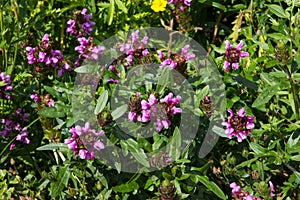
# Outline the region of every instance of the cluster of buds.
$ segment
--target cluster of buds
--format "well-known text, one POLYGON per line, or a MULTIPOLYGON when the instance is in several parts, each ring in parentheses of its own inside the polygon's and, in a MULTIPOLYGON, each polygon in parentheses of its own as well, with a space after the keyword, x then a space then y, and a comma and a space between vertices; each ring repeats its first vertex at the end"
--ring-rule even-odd
POLYGON ((53 107, 54 105, 54 100, 52 99, 50 94, 42 95, 38 96, 38 94, 33 94, 29 97, 35 101, 33 102, 39 103, 39 105, 38 110, 39 110, 46 107, 53 107))
POLYGON ((2 131, 0 131, 0 135, 9 139, 10 140, 16 138, 16 142, 12 143, 10 146, 10 150, 12 150, 14 146, 15 148, 16 143, 17 142, 21 143, 28 144, 30 143, 30 139, 28 137, 29 134, 27 129, 26 124, 28 121, 29 113, 22 113, 22 112, 21 108, 18 108, 15 113, 15 114, 5 119, 4 117, 2 120, 2 124, 4 124, 4 130, 2 131))
POLYGON ((4 71, 3 73, 2 71, 0 74, 0 99, 10 99, 11 97, 11 95, 6 92, 11 91, 12 91, 11 80, 9 75, 5 75, 4 71))
POLYGON ((174 15, 177 23, 178 23, 178 30, 183 33, 188 32, 192 30, 191 21, 192 18, 191 17, 190 13, 187 8, 190 7, 190 4, 192 0, 168 0, 168 4, 174 4, 175 8, 173 12, 174 15))
POLYGON ((159 196, 159 200, 179 200, 179 195, 176 193, 176 189, 173 183, 172 183, 168 180, 163 180, 165 181, 161 182, 159 189, 158 187, 159 196))
POLYGON ((132 33, 131 34, 125 42, 120 42, 116 44, 116 47, 123 55, 118 58, 113 64, 121 63, 127 70, 130 66, 141 64, 143 64, 152 63, 154 58, 153 53, 148 49, 146 47, 148 43, 148 36, 144 36, 141 40, 139 37, 139 30, 137 30, 132 33))
POLYGON ((161 169, 168 166, 172 164, 173 160, 172 159, 167 152, 159 152, 158 154, 154 155, 149 159, 151 166, 156 168, 161 169))
POLYGON ((283 46, 281 47, 277 45, 275 48, 275 56, 278 61, 283 62, 288 60, 289 58, 289 54, 287 46, 283 46))
POLYGON ((210 117, 213 111, 213 103, 210 98, 209 96, 205 96, 204 99, 203 98, 200 102, 200 107, 202 110, 202 111, 206 113, 207 117, 210 117))
MULTIPOLYGON (((59 137, 60 133, 59 130, 55 129, 54 128, 56 123, 54 119, 46 117, 40 115, 39 118, 40 122, 45 134, 45 137, 51 141, 55 142, 58 141, 59 141, 59 137)), ((35 101, 36 102, 38 106, 37 107, 38 111, 39 111, 44 108, 49 107, 53 107, 55 103, 50 94, 42 95, 39 96, 38 94, 33 94, 29 97, 35 101)))
POLYGON ((55 42, 49 40, 49 35, 45 34, 42 39, 40 45, 36 47, 32 47, 28 46, 26 48, 27 54, 28 64, 35 65, 35 71, 37 75, 38 78, 43 78, 47 76, 49 74, 51 74, 52 68, 57 68, 57 72, 59 76, 63 75, 65 71, 70 71, 72 70, 70 65, 67 60, 65 60, 62 53, 58 48, 55 42))
POLYGON ((81 159, 86 159, 90 160, 94 159, 95 150, 96 152, 105 148, 105 146, 101 140, 98 138, 104 134, 104 131, 102 130, 98 132, 97 133, 95 129, 91 129, 90 126, 89 122, 86 122, 84 127, 79 126, 79 125, 75 126, 75 128, 71 128, 69 132, 72 134, 72 138, 68 139, 65 139, 65 144, 67 144, 68 148, 74 151, 74 154, 78 154, 81 159))
POLYGON ((234 136, 235 136, 238 138, 238 142, 240 142, 245 139, 246 139, 247 135, 251 133, 251 129, 253 129, 255 125, 254 124, 254 116, 246 116, 245 109, 241 107, 235 116, 234 113, 230 108, 228 111, 230 114, 230 115, 227 122, 223 122, 222 125, 226 126, 226 133, 230 139, 234 136))
POLYGON ((80 45, 75 47, 75 49, 79 54, 79 58, 76 62, 75 65, 75 67, 79 67, 78 66, 84 59, 89 58, 94 60, 98 60, 98 55, 104 51, 104 47, 102 46, 97 46, 93 41, 92 37, 84 38, 86 37, 81 37, 79 38, 78 39, 78 43, 79 41, 80 45))
POLYGON ((113 121, 113 118, 110 111, 108 110, 104 110, 97 115, 98 124, 102 127, 103 127, 109 124, 113 121))
POLYGON ((147 101, 140 98, 140 93, 136 93, 136 95, 130 98, 130 100, 128 104, 129 108, 128 120, 130 121, 146 123, 150 121, 155 121, 156 126, 156 130, 159 132, 164 128, 168 130, 171 124, 170 118, 176 114, 182 112, 182 108, 177 108, 176 106, 179 102, 181 98, 180 96, 173 98, 173 93, 170 93, 162 99, 158 99, 152 94, 150 94, 147 101))

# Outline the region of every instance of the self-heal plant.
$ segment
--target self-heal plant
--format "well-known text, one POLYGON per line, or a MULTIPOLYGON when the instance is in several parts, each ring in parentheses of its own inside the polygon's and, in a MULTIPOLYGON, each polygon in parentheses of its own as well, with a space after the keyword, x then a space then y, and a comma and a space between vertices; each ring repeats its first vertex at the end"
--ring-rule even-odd
POLYGON ((168 95, 161 99, 156 98, 154 94, 149 94, 148 100, 142 99, 140 97, 141 94, 138 92, 135 96, 131 97, 128 104, 130 110, 128 116, 129 121, 146 123, 153 120, 156 125, 156 129, 159 133, 163 128, 169 129, 171 123, 170 119, 175 115, 179 113, 182 113, 182 109, 175 106, 179 103, 181 97, 179 96, 173 97, 173 93, 170 92, 168 95))
POLYGON ((228 111, 230 114, 229 118, 228 116, 228 121, 222 123, 222 125, 226 126, 226 131, 225 131, 227 135, 230 139, 234 136, 237 137, 238 141, 239 142, 240 142, 245 139, 246 139, 247 135, 251 133, 251 129, 255 128, 254 127, 254 116, 246 116, 246 113, 244 108, 240 108, 236 116, 234 113, 230 108, 228 111))
POLYGON ((228 40, 226 40, 225 43, 226 52, 225 53, 225 61, 223 67, 225 72, 228 72, 230 67, 234 70, 237 70, 239 67, 239 62, 240 58, 248 57, 249 55, 249 53, 241 50, 244 44, 241 40, 240 43, 234 47, 232 46, 228 40))
POLYGON ((65 144, 67 144, 68 148, 74 151, 74 154, 78 154, 81 159, 88 159, 90 160, 94 159, 95 150, 96 152, 105 148, 105 146, 101 140, 98 138, 104 134, 104 133, 103 129, 98 132, 97 133, 95 129, 91 129, 90 126, 89 122, 86 122, 84 127, 82 127, 78 125, 70 129, 70 131, 69 131, 72 135, 73 136, 69 139, 65 139, 65 144))

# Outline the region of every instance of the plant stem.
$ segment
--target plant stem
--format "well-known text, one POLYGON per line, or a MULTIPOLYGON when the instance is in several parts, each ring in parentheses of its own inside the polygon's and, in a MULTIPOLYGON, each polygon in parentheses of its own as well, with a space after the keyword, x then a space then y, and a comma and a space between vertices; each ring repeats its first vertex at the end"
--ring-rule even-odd
POLYGON ((293 97, 295 108, 296 119, 298 120, 300 119, 299 116, 299 111, 300 105, 297 91, 297 87, 292 78, 292 75, 288 67, 286 66, 285 66, 288 76, 288 77, 290 80, 290 82, 292 90, 293 97))

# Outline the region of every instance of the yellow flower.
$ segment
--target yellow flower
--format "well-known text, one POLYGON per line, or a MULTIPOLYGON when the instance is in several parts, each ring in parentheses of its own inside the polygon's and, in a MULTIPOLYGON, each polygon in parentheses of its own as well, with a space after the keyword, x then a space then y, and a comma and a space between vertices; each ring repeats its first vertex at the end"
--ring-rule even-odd
POLYGON ((166 10, 167 0, 153 0, 151 7, 151 9, 155 11, 155 12, 164 11, 166 10))

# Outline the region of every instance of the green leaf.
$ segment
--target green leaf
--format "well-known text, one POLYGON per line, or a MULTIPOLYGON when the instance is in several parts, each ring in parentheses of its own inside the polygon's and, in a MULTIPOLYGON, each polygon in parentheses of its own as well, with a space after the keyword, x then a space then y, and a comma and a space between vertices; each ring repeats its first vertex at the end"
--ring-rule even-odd
POLYGON ((236 166, 234 167, 237 169, 247 166, 249 167, 251 163, 256 161, 259 157, 255 157, 251 159, 243 162, 236 166))
POLYGON ((204 185, 211 191, 215 194, 220 198, 225 200, 227 199, 226 196, 220 188, 213 182, 209 180, 207 176, 199 176, 197 177, 200 182, 204 185))
POLYGON ((139 189, 139 184, 134 181, 134 182, 127 183, 116 186, 112 188, 114 190, 112 191, 123 193, 128 193, 139 189))
POLYGON ((295 131, 289 138, 287 143, 287 147, 291 149, 292 148, 298 144, 299 144, 300 135, 300 131, 295 131))
POLYGON ((270 4, 268 5, 267 5, 272 13, 279 17, 284 18, 289 18, 289 14, 285 12, 285 11, 281 6, 274 4, 270 4))
POLYGON ((211 162, 207 162, 204 166, 200 167, 191 167, 191 171, 196 171, 202 174, 206 174, 207 171, 213 163, 211 162))
POLYGON ((258 85, 255 83, 239 75, 238 76, 234 76, 233 79, 237 81, 239 83, 249 88, 254 90, 258 90, 258 85))
POLYGON ((263 111, 265 111, 264 105, 269 102, 270 99, 277 93, 279 89, 279 85, 277 84, 275 85, 270 87, 266 87, 262 92, 256 99, 253 103, 252 106, 253 107, 263 111))
POLYGON ((110 0, 110 4, 108 12, 108 25, 111 25, 113 20, 115 9, 115 0, 110 0))
POLYGON ((60 112, 54 107, 46 107, 42 109, 37 113, 40 115, 44 117, 51 118, 60 118, 65 116, 65 113, 64 112, 60 112))
POLYGON ((52 144, 43 145, 43 146, 37 148, 36 150, 40 151, 49 150, 68 150, 68 148, 66 144, 62 143, 54 143, 52 144))
POLYGON ((222 137, 228 138, 228 135, 226 133, 224 128, 216 126, 215 124, 212 128, 212 132, 222 137))
POLYGON ((300 155, 296 155, 294 156, 293 156, 289 159, 300 162, 300 155))
POLYGON ((265 148, 264 148, 258 144, 251 142, 249 145, 252 150, 257 154, 260 155, 258 154, 263 154, 265 152, 265 148))
POLYGON ((57 93, 57 89, 56 91, 53 87, 45 86, 44 85, 44 89, 50 94, 54 97, 58 97, 57 98, 60 96, 58 92, 57 93))
POLYGON ((98 70, 98 66, 92 65, 85 65, 81 66, 75 69, 74 71, 78 73, 92 74, 96 74, 98 70))
POLYGON ((70 176, 70 171, 68 167, 61 167, 58 172, 57 176, 56 177, 56 181, 52 183, 51 184, 50 191, 50 195, 53 199, 54 198, 60 195, 65 187, 67 186, 70 176))
POLYGON ((272 38, 277 40, 288 41, 289 37, 290 39, 289 35, 285 35, 281 33, 271 33, 266 35, 272 38))
POLYGON ((226 10, 226 7, 220 3, 216 2, 212 2, 212 6, 220 9, 224 11, 226 10))
POLYGON ((119 0, 115 0, 116 3, 119 9, 120 9, 125 13, 129 12, 128 11, 126 7, 123 3, 124 2, 122 2, 119 0))
POLYGON ((172 158, 175 162, 178 158, 179 159, 181 152, 181 136, 180 131, 177 126, 174 131, 173 135, 169 144, 168 145, 168 149, 169 155, 172 155, 172 158))
POLYGON ((96 107, 94 111, 94 114, 97 115, 104 109, 107 103, 108 99, 108 91, 106 90, 99 96, 96 107))
POLYGON ((126 148, 126 150, 130 151, 132 155, 133 155, 138 162, 147 167, 150 167, 150 164, 148 158, 144 152, 145 151, 141 148, 140 148, 138 143, 134 140, 130 138, 130 139, 125 140, 121 140, 121 142, 120 142, 122 147, 126 148))
POLYGON ((127 110, 128 109, 128 105, 124 104, 125 105, 120 106, 114 110, 113 110, 111 114, 113 118, 113 120, 115 120, 122 116, 127 110))
POLYGON ((171 71, 169 67, 165 67, 163 70, 163 71, 160 77, 159 78, 157 87, 156 91, 159 93, 164 90, 164 88, 168 87, 168 86, 172 85, 172 79, 171 75, 172 77, 171 71))

